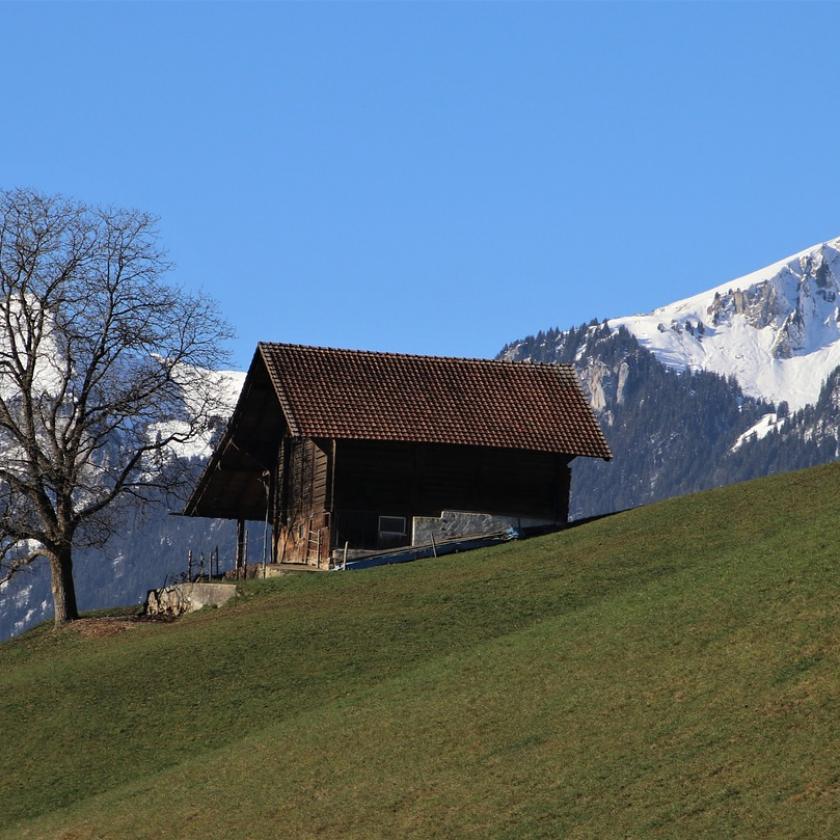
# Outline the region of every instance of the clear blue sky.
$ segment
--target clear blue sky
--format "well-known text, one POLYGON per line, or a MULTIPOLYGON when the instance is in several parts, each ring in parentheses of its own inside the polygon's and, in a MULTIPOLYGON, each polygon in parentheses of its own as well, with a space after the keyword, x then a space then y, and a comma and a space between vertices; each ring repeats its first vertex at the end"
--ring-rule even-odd
POLYGON ((215 295, 238 333, 233 360, 244 367, 259 339, 427 353, 490 356, 508 340, 548 327, 644 310, 709 287, 840 232, 840 51, 836 47, 840 6, 831 4, 365 3, 333 4, 0 4, 4 88, 0 137, 0 186, 32 186, 94 202, 140 207, 160 215, 163 239, 177 264, 177 280, 215 295))

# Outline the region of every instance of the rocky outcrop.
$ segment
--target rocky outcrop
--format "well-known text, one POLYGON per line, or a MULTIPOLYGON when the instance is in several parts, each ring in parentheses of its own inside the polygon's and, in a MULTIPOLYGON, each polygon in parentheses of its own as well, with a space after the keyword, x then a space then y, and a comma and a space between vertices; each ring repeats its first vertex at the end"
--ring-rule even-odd
POLYGON ((706 311, 713 326, 731 325, 734 317, 738 315, 744 316, 747 324, 758 330, 770 327, 776 331, 772 346, 773 356, 782 359, 813 350, 825 341, 825 329, 836 327, 840 314, 837 302, 840 291, 840 267, 835 249, 824 247, 783 267, 772 277, 743 289, 739 288, 729 289, 726 293, 716 292, 713 300, 706 311))
POLYGON ((412 546, 421 546, 430 544, 433 539, 437 542, 470 536, 477 536, 494 534, 512 529, 516 531, 523 529, 556 525, 553 520, 541 518, 496 515, 485 513, 451 511, 443 511, 440 517, 414 517, 412 527, 412 546))
POLYGON ((731 289, 723 294, 717 292, 712 303, 707 309, 707 314, 711 316, 711 321, 714 326, 731 323, 734 315, 744 315, 748 323, 758 330, 777 323, 787 314, 787 303, 780 295, 776 280, 760 283, 743 290, 739 288, 731 289))
POLYGON ((145 608, 146 615, 155 616, 175 617, 201 609, 207 606, 218 607, 228 602, 236 593, 236 585, 227 583, 205 583, 194 582, 175 584, 148 591, 145 608))
MULTIPOLYGON (((564 331, 556 330, 526 338, 503 349, 505 358, 574 364, 583 388, 617 457, 609 463, 577 458, 572 465, 571 517, 575 518, 590 516, 716 485, 725 479, 726 462, 734 441, 774 407, 744 396, 735 382, 705 371, 678 371, 665 367, 623 327, 614 330, 607 324, 590 324, 564 331)), ((704 335, 695 318, 683 320, 681 330, 704 335)))

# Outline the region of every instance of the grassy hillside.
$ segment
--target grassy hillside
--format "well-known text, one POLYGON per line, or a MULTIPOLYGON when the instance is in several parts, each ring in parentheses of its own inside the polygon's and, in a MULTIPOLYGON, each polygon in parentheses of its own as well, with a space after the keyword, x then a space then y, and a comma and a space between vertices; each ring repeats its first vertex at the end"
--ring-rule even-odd
POLYGON ((253 584, 235 605, 166 625, 143 625, 112 636, 41 630, 0 647, 0 836, 17 838, 274 837, 828 837, 840 835, 840 466, 829 466, 658 504, 540 539, 407 566, 253 584))

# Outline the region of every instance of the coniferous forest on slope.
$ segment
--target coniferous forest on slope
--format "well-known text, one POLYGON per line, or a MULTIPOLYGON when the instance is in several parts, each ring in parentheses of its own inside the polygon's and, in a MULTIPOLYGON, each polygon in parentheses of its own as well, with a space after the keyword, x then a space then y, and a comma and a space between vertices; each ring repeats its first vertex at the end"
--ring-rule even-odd
POLYGON ((571 516, 577 519, 632 507, 660 499, 776 473, 829 462, 837 458, 840 396, 840 369, 834 371, 823 386, 818 402, 790 415, 785 404, 777 405, 744 395, 736 380, 705 371, 680 371, 664 366, 622 326, 616 330, 595 321, 567 330, 551 329, 507 345, 500 353, 501 358, 574 364, 615 457, 610 463, 580 458, 573 462, 571 516), (779 417, 778 425, 761 439, 750 435, 736 448, 738 438, 771 411, 779 417))

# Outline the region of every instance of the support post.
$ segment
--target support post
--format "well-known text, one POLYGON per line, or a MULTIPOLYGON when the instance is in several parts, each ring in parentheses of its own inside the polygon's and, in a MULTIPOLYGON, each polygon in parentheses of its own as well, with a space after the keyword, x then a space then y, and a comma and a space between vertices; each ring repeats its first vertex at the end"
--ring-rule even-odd
POLYGON ((237 537, 236 560, 236 579, 244 578, 245 558, 245 520, 240 518, 237 522, 237 537))
POLYGON ((269 560, 268 541, 268 536, 269 520, 271 509, 272 476, 270 470, 264 473, 266 493, 266 509, 264 525, 263 556, 263 576, 265 579, 266 573, 266 566, 269 560))

